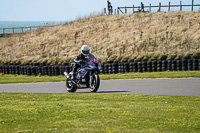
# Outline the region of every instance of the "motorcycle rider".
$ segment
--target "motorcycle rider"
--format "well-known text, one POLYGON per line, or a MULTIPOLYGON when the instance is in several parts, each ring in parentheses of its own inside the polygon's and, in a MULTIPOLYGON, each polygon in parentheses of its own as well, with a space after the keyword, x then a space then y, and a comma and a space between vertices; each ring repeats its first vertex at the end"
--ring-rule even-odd
POLYGON ((75 79, 76 75, 77 69, 81 67, 81 65, 83 65, 87 63, 89 61, 85 58, 88 57, 91 59, 94 58, 94 55, 90 53, 90 49, 88 45, 83 45, 81 48, 81 53, 75 57, 77 58, 74 59, 74 63, 75 63, 73 68, 72 71, 72 79, 75 79))

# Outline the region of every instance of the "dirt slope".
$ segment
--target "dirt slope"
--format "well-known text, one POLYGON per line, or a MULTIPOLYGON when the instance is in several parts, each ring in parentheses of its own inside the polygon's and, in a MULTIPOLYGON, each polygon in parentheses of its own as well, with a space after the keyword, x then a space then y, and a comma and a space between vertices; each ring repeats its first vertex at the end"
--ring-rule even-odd
POLYGON ((93 16, 86 18, 80 19, 76 21, 53 27, 43 29, 39 29, 30 33, 10 36, 11 37, 0 38, 0 61, 14 61, 18 60, 23 61, 46 61, 44 60, 53 61, 67 61, 71 58, 74 58, 80 51, 81 46, 85 44, 89 45, 92 52, 97 52, 98 56, 105 59, 128 57, 130 58, 142 56, 161 54, 170 55, 174 54, 176 55, 191 54, 200 51, 200 12, 160 12, 156 13, 150 13, 130 14, 111 16, 106 16, 102 15, 98 16, 93 16))

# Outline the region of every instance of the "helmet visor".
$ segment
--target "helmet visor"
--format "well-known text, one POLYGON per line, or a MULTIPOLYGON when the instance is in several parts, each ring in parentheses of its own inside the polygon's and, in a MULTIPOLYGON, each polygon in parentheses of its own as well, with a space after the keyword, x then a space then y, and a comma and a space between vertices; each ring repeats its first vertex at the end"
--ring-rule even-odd
POLYGON ((85 54, 89 54, 89 50, 86 51, 82 50, 82 53, 85 54))

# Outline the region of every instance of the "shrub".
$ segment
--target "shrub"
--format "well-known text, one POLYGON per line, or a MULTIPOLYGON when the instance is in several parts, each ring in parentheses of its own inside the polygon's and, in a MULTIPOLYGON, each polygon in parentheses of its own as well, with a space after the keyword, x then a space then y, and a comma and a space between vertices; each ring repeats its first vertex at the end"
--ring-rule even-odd
POLYGON ((125 56, 120 60, 124 61, 128 61, 126 60, 130 59, 130 56, 125 56))
POLYGON ((169 59, 175 59, 176 57, 176 55, 170 54, 166 57, 169 59))
POLYGON ((155 54, 150 58, 152 59, 156 59, 161 55, 159 54, 155 54))

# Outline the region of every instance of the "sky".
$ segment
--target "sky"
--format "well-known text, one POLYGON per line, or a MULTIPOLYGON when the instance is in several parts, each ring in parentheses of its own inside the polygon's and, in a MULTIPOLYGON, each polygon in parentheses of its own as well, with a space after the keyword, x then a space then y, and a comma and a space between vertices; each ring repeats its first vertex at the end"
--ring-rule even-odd
MULTIPOLYGON (((87 16, 91 14, 95 14, 102 13, 104 8, 107 8, 107 0, 0 0, 0 21, 71 21, 81 17, 87 16)), ((140 1, 136 0, 110 0, 114 10, 115 8, 122 6, 134 6, 132 5, 139 6, 141 1, 145 4, 143 5, 149 5, 151 2, 151 5, 156 5, 160 2, 164 5, 168 5, 169 1, 167 0, 161 0, 157 1, 153 0, 144 0, 140 1)), ((184 4, 191 4, 193 0, 182 0, 183 5, 184 4)), ((180 4, 180 0, 174 0, 170 2, 172 3, 170 4, 180 4)), ((194 4, 200 4, 200 1, 194 0, 194 4)), ((185 10, 189 10, 192 8, 187 8, 189 9, 185 9, 185 10)))

